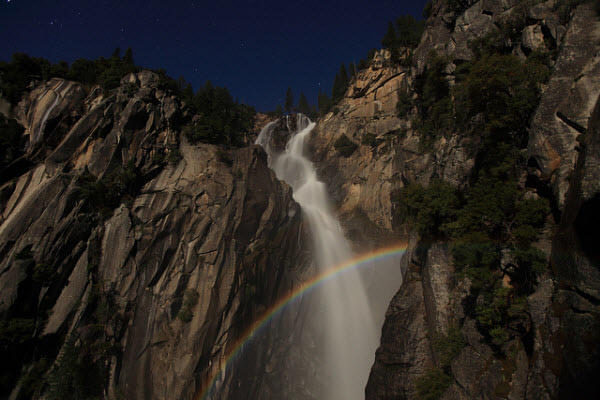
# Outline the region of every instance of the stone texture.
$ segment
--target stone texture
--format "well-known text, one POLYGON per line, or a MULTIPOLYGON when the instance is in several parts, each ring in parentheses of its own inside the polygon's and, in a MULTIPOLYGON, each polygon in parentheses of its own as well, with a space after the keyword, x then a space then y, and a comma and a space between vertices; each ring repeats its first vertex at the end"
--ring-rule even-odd
POLYGON ((600 59, 598 55, 600 51, 600 22, 592 8, 592 4, 581 4, 575 11, 562 42, 552 77, 544 91, 538 108, 532 122, 529 143, 529 153, 535 160, 540 178, 551 186, 559 208, 564 206, 565 198, 569 185, 569 177, 574 167, 577 154, 577 137, 585 130, 594 105, 600 91, 600 59))
MULTIPOLYGON (((87 333, 94 293, 99 293, 114 305, 103 332, 104 342, 121 347, 122 351, 112 357, 107 393, 114 397, 120 392, 127 399, 193 399, 227 361, 240 335, 281 295, 288 292, 310 273, 303 243, 301 214, 288 186, 278 181, 268 167, 265 153, 256 145, 228 151, 209 144, 189 145, 174 124, 176 115, 187 111, 175 96, 159 88, 158 75, 148 71, 127 75, 118 90, 107 94, 94 87, 88 93, 77 83, 54 79, 33 89, 17 107, 17 112, 31 139, 26 155, 34 164, 10 183, 9 197, 3 204, 0 232, 0 316, 9 316, 24 304, 48 308, 49 319, 41 326, 43 337, 60 337, 72 332, 85 341, 94 341, 87 333), (134 165, 139 173, 140 189, 127 195, 116 209, 94 212, 81 200, 79 178, 88 172, 99 178, 127 165, 134 165), (32 264, 47 262, 56 274, 47 287, 30 290, 32 264), (198 303, 191 308, 192 319, 187 323, 177 317, 187 290, 198 292, 198 303), (15 255, 30 244, 34 259, 15 261, 15 255), (182 157, 172 164, 162 160, 176 148, 182 157)), ((302 324, 303 317, 297 308, 290 308, 279 323, 257 340, 257 347, 273 354, 267 366, 251 350, 222 385, 223 394, 242 384, 245 391, 265 391, 263 398, 282 398, 284 393, 304 393, 303 398, 317 398, 308 381, 294 382, 292 377, 310 370, 309 356, 284 344, 294 324, 302 324), (270 377, 270 381, 245 378, 249 370, 270 377)))

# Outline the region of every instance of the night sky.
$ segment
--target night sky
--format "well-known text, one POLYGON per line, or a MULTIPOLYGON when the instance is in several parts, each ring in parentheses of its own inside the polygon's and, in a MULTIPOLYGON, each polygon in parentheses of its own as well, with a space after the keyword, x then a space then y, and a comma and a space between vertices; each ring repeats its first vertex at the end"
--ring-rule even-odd
POLYGON ((226 86, 234 97, 263 111, 274 109, 278 103, 282 104, 287 86, 292 87, 296 101, 301 90, 314 104, 320 87, 329 93, 335 74, 342 62, 358 61, 365 56, 370 48, 380 47, 380 41, 387 28, 387 21, 408 13, 420 18, 426 0, 414 1, 223 1, 155 1, 21 0, 0 0, 0 59, 9 60, 12 53, 19 51, 55 62, 64 60, 70 63, 77 58, 109 57, 116 47, 132 47, 136 64, 150 68, 165 68, 171 77, 183 76, 196 89, 208 79, 218 86, 226 86))

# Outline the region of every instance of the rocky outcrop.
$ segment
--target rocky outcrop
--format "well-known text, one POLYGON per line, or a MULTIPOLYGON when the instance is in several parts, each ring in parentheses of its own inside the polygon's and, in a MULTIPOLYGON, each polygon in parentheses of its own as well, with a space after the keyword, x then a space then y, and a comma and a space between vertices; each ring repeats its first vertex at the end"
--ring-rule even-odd
POLYGON ((345 96, 336 107, 337 111, 328 114, 319 120, 311 138, 311 146, 320 175, 327 184, 332 198, 338 206, 340 218, 350 238, 364 247, 374 247, 397 239, 406 234, 394 222, 394 197, 396 192, 408 182, 419 182, 426 185, 433 177, 442 178, 459 186, 463 184, 474 164, 474 139, 456 135, 441 139, 433 144, 430 152, 423 152, 420 136, 409 120, 398 116, 397 108, 398 96, 413 85, 410 68, 389 67, 390 53, 384 50, 377 53, 368 69, 360 71, 345 96), (335 143, 345 135, 357 148, 349 155, 342 155, 336 148, 335 143))
POLYGON ((600 181, 598 176, 600 169, 600 97, 591 116, 586 132, 580 136, 581 150, 579 154, 566 198, 564 211, 558 233, 553 241, 552 254, 552 266, 556 273, 559 284, 554 305, 560 321, 560 335, 556 336, 554 346, 555 352, 560 355, 560 388, 559 395, 564 396, 573 394, 580 397, 592 398, 600 395, 600 385, 597 378, 600 372, 600 255, 597 244, 599 238, 596 227, 600 219, 600 181))
MULTIPOLYGON (((34 320, 36 327, 32 344, 39 356, 54 360, 74 345, 82 353, 95 345, 93 362, 106 368, 108 379, 100 389, 106 396, 133 399, 193 399, 224 366, 244 331, 273 301, 296 286, 306 270, 307 260, 302 243, 300 209, 291 196, 291 189, 277 180, 268 167, 265 153, 255 144, 234 151, 207 144, 190 145, 179 132, 178 120, 187 112, 176 97, 161 87, 156 74, 145 71, 125 77, 116 92, 106 93, 94 87, 89 92, 77 83, 54 79, 32 90, 19 105, 17 113, 30 138, 26 156, 35 164, 15 179, 2 183, 7 199, 2 205, 2 222, 0 226, 0 315, 7 320, 22 318, 34 320)), ((260 343, 282 357, 289 357, 289 350, 268 345, 287 333, 283 330, 270 335, 260 343)), ((273 357, 270 368, 280 371, 282 358, 273 357)), ((295 313, 288 323, 299 323, 301 317, 295 313)), ((254 371, 262 365, 247 364, 243 367, 254 371)), ((61 363, 56 361, 50 369, 60 371, 61 363)), ((230 382, 237 382, 236 373, 229 376, 230 382)), ((17 396, 21 386, 17 386, 12 396, 17 396)))
POLYGON ((416 380, 430 370, 441 366, 435 340, 458 325, 465 344, 447 368, 453 379, 442 399, 494 398, 555 398, 573 392, 587 398, 597 396, 597 386, 591 377, 598 375, 598 304, 597 253, 591 243, 597 243, 597 235, 593 233, 598 210, 596 149, 593 110, 600 88, 597 66, 598 18, 589 2, 575 7, 567 17, 559 15, 560 4, 551 1, 525 5, 521 2, 473 1, 461 12, 450 11, 445 1, 434 1, 421 43, 413 52, 414 65, 410 67, 390 66, 385 52, 378 53, 369 69, 360 71, 336 109, 319 120, 311 141, 320 176, 330 189, 345 228, 357 247, 388 241, 392 238, 410 236, 402 222, 395 219, 395 197, 398 189, 411 182, 427 185, 432 178, 441 178, 459 187, 468 184, 479 143, 457 132, 437 138, 426 150, 408 118, 398 116, 395 104, 425 69, 432 49, 451 60, 445 72, 452 85, 455 67, 474 56, 470 43, 487 35, 503 35, 514 55, 523 58, 535 51, 555 55, 555 64, 530 127, 529 145, 522 153, 529 159, 528 171, 523 171, 522 183, 529 196, 543 196, 552 200, 555 220, 550 218, 540 240, 534 245, 546 254, 555 272, 540 276, 535 291, 527 297, 526 339, 509 341, 502 356, 481 333, 468 311, 476 299, 467 299, 470 283, 456 275, 447 244, 423 242, 412 236, 409 249, 403 258, 404 282, 389 306, 382 332, 381 342, 366 390, 366 399, 417 399, 416 380), (349 155, 336 150, 336 142, 344 136, 355 145, 349 155))
POLYGON ((534 159, 539 179, 548 183, 554 192, 558 206, 563 209, 567 191, 569 187, 569 178, 573 170, 577 156, 578 136, 584 133, 600 89, 600 22, 590 3, 585 3, 576 9, 564 35, 552 77, 544 91, 542 98, 532 123, 529 145, 530 156, 534 159))

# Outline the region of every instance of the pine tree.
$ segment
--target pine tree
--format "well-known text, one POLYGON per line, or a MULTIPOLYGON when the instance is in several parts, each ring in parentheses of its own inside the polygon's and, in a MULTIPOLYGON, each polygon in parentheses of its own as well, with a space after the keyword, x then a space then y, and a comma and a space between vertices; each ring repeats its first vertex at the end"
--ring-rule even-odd
POLYGON ((275 110, 275 114, 277 117, 281 117, 283 114, 283 110, 281 104, 278 104, 275 110))
POLYGON ((326 93, 320 91, 318 97, 318 106, 319 114, 321 115, 325 115, 330 110, 331 106, 331 100, 327 95, 326 93))
POLYGON ((397 42, 396 33, 394 26, 392 22, 388 22, 388 29, 381 42, 383 47, 389 49, 395 47, 397 42))
POLYGON ((111 54, 111 59, 120 59, 120 55, 121 49, 117 47, 113 52, 112 56, 111 54))
POLYGON ((349 66, 349 73, 351 78, 355 77, 357 73, 356 66, 354 62, 351 62, 349 66))
POLYGON ((294 103, 292 90, 289 86, 286 93, 285 106, 285 111, 289 113, 293 111, 294 107, 294 103))
POLYGON ((345 66, 346 65, 342 64, 339 71, 334 80, 332 91, 332 99, 333 103, 336 103, 343 98, 344 95, 348 86, 349 81, 345 66))
POLYGON ((127 49, 123 58, 123 61, 127 64, 131 65, 135 65, 133 57, 133 55, 131 47, 127 49))
POLYGON ((404 15, 406 16, 401 16, 396 20, 397 34, 396 38, 397 46, 400 46, 414 48, 419 44, 425 25, 424 21, 415 19, 412 15, 404 15))
POLYGON ((308 116, 311 112, 311 109, 309 104, 304 94, 302 93, 301 92, 298 104, 297 110, 301 113, 308 116))

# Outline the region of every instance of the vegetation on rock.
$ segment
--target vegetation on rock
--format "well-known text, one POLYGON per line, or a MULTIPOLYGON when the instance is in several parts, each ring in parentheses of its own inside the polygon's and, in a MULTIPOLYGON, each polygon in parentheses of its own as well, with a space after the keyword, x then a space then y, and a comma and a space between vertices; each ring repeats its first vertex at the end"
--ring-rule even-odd
POLYGON ((353 154, 358 147, 359 146, 352 141, 345 135, 341 135, 334 143, 335 149, 344 157, 348 157, 353 154))
POLYGON ((546 269, 546 259, 540 251, 531 246, 537 239, 550 211, 546 199, 526 196, 518 174, 526 168, 521 149, 527 145, 527 127, 539 100, 541 83, 548 78, 549 70, 544 58, 532 53, 525 63, 512 55, 485 52, 480 57, 459 66, 455 72, 456 83, 451 90, 445 76, 446 60, 435 55, 431 56, 428 66, 417 82, 417 125, 423 138, 439 137, 456 130, 479 137, 480 143, 470 184, 460 191, 446 183, 434 179, 427 188, 413 183, 401 190, 398 200, 398 215, 427 238, 445 238, 450 241, 455 267, 458 273, 469 278, 471 285, 470 301, 477 305, 468 310, 477 322, 479 330, 498 351, 512 338, 522 338, 527 334, 529 325, 524 296, 533 292, 539 275, 546 269))

